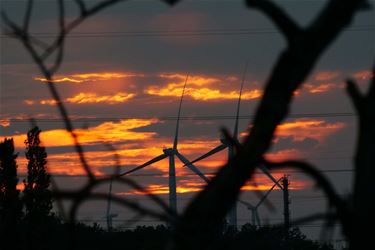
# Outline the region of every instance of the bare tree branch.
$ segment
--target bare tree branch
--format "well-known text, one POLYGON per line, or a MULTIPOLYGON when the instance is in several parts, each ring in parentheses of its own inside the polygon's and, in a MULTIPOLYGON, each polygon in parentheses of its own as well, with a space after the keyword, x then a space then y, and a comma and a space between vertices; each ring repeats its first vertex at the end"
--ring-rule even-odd
POLYGON ((83 0, 75 0, 75 1, 77 4, 80 10, 80 12, 81 16, 85 16, 87 12, 86 6, 83 0))
MULTIPOLYGON (((29 41, 28 34, 23 32, 19 27, 8 18, 5 12, 2 12, 2 16, 4 21, 8 27, 12 29, 13 33, 18 37, 26 49, 30 54, 32 58, 37 65, 47 81, 47 85, 53 98, 55 101, 61 116, 63 118, 66 129, 71 135, 73 139, 76 150, 78 154, 83 167, 87 174, 90 179, 94 178, 94 176, 88 165, 83 153, 83 150, 74 131, 73 126, 70 120, 66 109, 54 84, 53 80, 53 76, 54 72, 50 72, 50 71, 44 61, 29 41)), ((60 13, 60 19, 62 15, 63 17, 63 13, 60 13)), ((52 66, 56 71, 58 69, 52 66)), ((60 21, 60 25, 64 22, 60 21)), ((62 11, 62 9, 59 10, 62 11)))
POLYGON ((58 4, 59 22, 59 34, 58 38, 60 45, 57 50, 57 54, 55 58, 55 61, 53 65, 49 70, 50 74, 54 75, 58 69, 59 69, 63 59, 64 49, 65 44, 64 41, 66 36, 65 27, 65 11, 64 0, 58 0, 58 4))
POLYGON ((69 210, 69 216, 72 221, 75 220, 77 211, 80 206, 82 202, 89 200, 108 200, 108 198, 116 202, 132 209, 138 212, 149 215, 155 217, 164 221, 172 222, 175 216, 166 203, 161 199, 157 196, 150 193, 142 187, 135 182, 129 179, 123 177, 104 177, 89 181, 85 186, 78 190, 69 191, 57 190, 53 192, 53 196, 57 199, 72 200, 73 204, 69 210), (143 193, 149 197, 157 205, 162 209, 163 213, 158 213, 151 209, 146 208, 141 206, 137 203, 129 200, 112 195, 100 193, 95 193, 91 191, 102 184, 110 182, 112 178, 112 182, 116 182, 121 184, 126 185, 138 191, 143 193))
POLYGON ((113 177, 121 175, 120 174, 121 163, 120 158, 117 152, 117 151, 113 145, 109 143, 105 143, 104 145, 110 150, 108 151, 112 151, 114 153, 113 158, 115 163, 115 167, 114 172, 112 175, 113 177))
POLYGON ((30 21, 33 7, 33 0, 28 0, 27 6, 26 8, 26 12, 24 18, 23 29, 25 33, 27 33, 29 28, 30 21))
POLYGON ((351 21, 355 12, 363 5, 364 0, 344 0, 338 1, 334 0, 327 3, 320 14, 310 26, 303 30, 297 42, 291 43, 281 54, 274 67, 270 77, 267 82, 263 97, 259 105, 248 136, 244 141, 242 149, 238 151, 236 156, 220 169, 218 173, 206 187, 203 191, 196 196, 181 218, 174 244, 175 249, 207 249, 216 238, 220 237, 218 233, 222 220, 236 200, 242 187, 253 174, 256 166, 261 162, 263 155, 271 146, 277 126, 287 117, 294 93, 301 85, 312 70, 315 63, 328 46, 351 21), (184 238, 188 233, 189 239, 184 238))
MULTIPOLYGON (((371 224, 375 223, 375 217, 374 213, 375 207, 375 200, 373 196, 375 192, 375 187, 373 183, 375 172, 375 116, 374 79, 375 67, 373 67, 373 77, 370 83, 370 87, 368 93, 358 97, 355 91, 349 91, 349 94, 356 108, 358 115, 358 139, 356 152, 354 160, 355 171, 353 200, 351 217, 353 226, 351 233, 348 237, 351 249, 362 249, 371 242, 373 236, 371 231, 362 227, 364 223, 371 225, 371 224), (360 101, 360 106, 355 103, 360 101)), ((356 86, 354 82, 351 82, 352 86, 356 86)))
POLYGON ((357 112, 361 110, 363 99, 363 97, 355 82, 352 80, 350 79, 346 81, 346 88, 348 95, 349 95, 352 102, 357 111, 357 112))
POLYGON ((161 0, 163 1, 170 5, 173 5, 180 1, 181 0, 161 0))
POLYGON ((375 98, 375 65, 374 63, 372 70, 372 80, 371 80, 369 89, 368 93, 368 97, 370 100, 374 100, 375 98))
MULTIPOLYGON (((105 0, 107 1, 102 1, 98 3, 89 9, 86 9, 85 13, 80 15, 80 16, 69 23, 65 24, 65 28, 63 34, 60 33, 58 37, 56 38, 54 42, 52 42, 48 49, 46 49, 44 53, 41 56, 42 59, 45 60, 57 49, 60 47, 64 40, 67 35, 75 28, 79 25, 85 20, 89 17, 106 8, 120 2, 127 1, 125 0, 105 0), (63 36, 65 37, 60 37, 63 36)), ((80 6, 79 3, 78 6, 80 6)))
POLYGON ((299 34, 301 30, 295 21, 294 21, 278 6, 269 0, 246 0, 247 6, 251 8, 256 8, 265 13, 269 17, 285 36, 289 42, 293 42, 299 34))

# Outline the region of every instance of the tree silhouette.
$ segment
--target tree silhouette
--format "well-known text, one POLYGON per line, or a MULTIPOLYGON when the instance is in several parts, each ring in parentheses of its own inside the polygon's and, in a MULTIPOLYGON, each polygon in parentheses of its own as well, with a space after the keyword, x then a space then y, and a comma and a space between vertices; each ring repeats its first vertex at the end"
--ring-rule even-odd
POLYGON ((17 174, 17 166, 16 162, 17 154, 14 153, 14 144, 13 139, 9 139, 5 138, 3 142, 0 143, 0 235, 4 237, 5 240, 10 240, 15 236, 14 234, 22 215, 22 204, 19 197, 19 190, 17 190, 17 185, 18 181, 17 174))
MULTIPOLYGON (((278 58, 266 83, 264 93, 246 137, 241 144, 237 143, 227 131, 223 131, 225 138, 236 146, 236 155, 223 166, 209 184, 193 200, 182 215, 173 220, 174 231, 167 249, 182 250, 216 249, 218 238, 222 236, 220 228, 224 217, 236 201, 242 187, 253 175, 256 167, 261 163, 271 168, 291 167, 300 169, 313 178, 325 193, 334 212, 331 217, 341 222, 344 235, 350 243, 350 249, 366 249, 373 244, 372 231, 365 228, 364 223, 375 224, 375 201, 373 197, 375 190, 372 179, 375 174, 375 82, 373 79, 369 92, 365 95, 361 94, 353 81, 348 81, 347 89, 356 109, 359 119, 359 135, 357 153, 355 157, 355 176, 352 200, 345 200, 337 195, 330 181, 313 166, 305 162, 293 160, 281 162, 269 162, 264 159, 264 155, 271 147, 277 126, 287 118, 295 93, 303 84, 324 52, 351 22, 357 12, 369 7, 369 0, 329 0, 310 24, 302 28, 281 8, 271 0, 246 0, 247 6, 261 11, 270 18, 285 37, 287 45, 278 58)), ((59 34, 56 39, 50 46, 46 46, 28 32, 33 0, 29 0, 24 18, 24 25, 18 25, 12 21, 3 13, 3 20, 11 35, 19 39, 30 54, 47 80, 48 86, 66 126, 72 137, 83 168, 89 179, 88 184, 82 189, 70 192, 53 192, 57 199, 71 199, 73 204, 70 210, 71 218, 75 218, 76 211, 84 199, 107 199, 108 195, 90 193, 95 185, 113 180, 125 183, 135 188, 140 188, 128 179, 119 178, 118 172, 106 179, 99 179, 94 176, 87 162, 71 123, 66 109, 54 85, 53 77, 62 62, 65 39, 69 32, 88 17, 102 9, 120 1, 116 0, 103 1, 91 8, 87 7, 84 0, 75 0, 80 10, 80 16, 67 24, 65 19, 64 0, 58 0, 59 12, 59 34), (46 60, 54 51, 58 55, 51 67, 48 67, 46 60), (43 53, 39 54, 35 46, 42 46, 43 53)), ((164 216, 142 208, 128 201, 119 199, 114 196, 114 200, 139 212, 170 220, 172 216, 164 216)), ((149 196, 155 201, 165 207, 156 197, 149 196)), ((178 2, 177 0, 164 0, 171 4, 178 2)), ((316 215, 307 219, 315 219, 322 216, 316 215)))
POLYGON ((50 175, 46 172, 47 155, 45 147, 41 146, 39 137, 41 130, 36 126, 28 131, 26 141, 25 139, 26 151, 25 155, 28 161, 27 170, 28 173, 27 178, 24 182, 24 196, 23 198, 26 210, 25 216, 32 221, 39 220, 48 216, 52 208, 52 194, 49 189, 50 185, 50 175))

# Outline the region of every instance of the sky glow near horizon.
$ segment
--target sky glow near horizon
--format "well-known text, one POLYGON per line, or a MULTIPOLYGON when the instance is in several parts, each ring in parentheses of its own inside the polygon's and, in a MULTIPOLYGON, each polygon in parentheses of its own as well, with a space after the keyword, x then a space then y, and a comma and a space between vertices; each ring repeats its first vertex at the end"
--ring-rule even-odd
MULTIPOLYGON (((89 163, 95 174, 100 175, 112 172, 114 166, 113 153, 104 145, 111 142, 119 156, 123 172, 163 153, 162 149, 172 146, 179 100, 185 79, 189 75, 182 107, 182 116, 178 149, 190 161, 220 144, 220 128, 224 126, 233 132, 234 119, 219 118, 225 116, 234 116, 243 72, 247 60, 248 64, 241 104, 241 116, 253 115, 263 92, 264 84, 279 54, 285 46, 285 42, 268 18, 257 11, 246 9, 241 1, 222 1, 218 2, 186 0, 171 8, 160 2, 145 1, 124 3, 106 10, 87 20, 68 38, 63 65, 55 77, 54 81, 70 114, 89 163), (248 35, 204 35, 193 33, 216 30, 250 30, 248 35), (126 33, 135 31, 147 34, 142 36, 133 36, 126 33), (188 119, 209 116, 216 119, 188 119), (148 35, 152 31, 157 35, 148 35)), ((48 167, 52 174, 75 175, 84 174, 72 145, 72 140, 65 130, 46 86, 45 81, 19 42, 9 38, 1 37, 0 128, 0 138, 13 137, 19 154, 18 161, 19 173, 25 174, 26 166, 24 147, 25 134, 30 127, 28 120, 33 117, 42 130, 41 139, 48 152, 48 167)), ((350 77, 356 80, 364 92, 372 75, 370 69, 375 51, 374 10, 358 13, 350 29, 343 32, 322 57, 295 96, 290 113, 299 114, 353 113, 353 109, 346 95, 344 81, 350 77)), ((351 169, 356 139, 356 116, 332 116, 289 118, 278 127, 273 147, 267 155, 270 159, 279 160, 295 158, 309 160, 321 170, 351 169)), ((134 179, 153 193, 164 195, 168 192, 167 187, 168 160, 163 160, 136 173, 134 179)), ((280 1, 280 5, 303 26, 308 25, 325 1, 280 1)), ((33 16, 32 32, 54 32, 56 27, 53 2, 38 1, 38 10, 33 16)), ((176 160, 179 195, 195 195, 205 184, 176 160)), ((225 161, 228 154, 224 151, 196 164, 203 172, 213 174, 225 161)), ((244 196, 251 196, 250 190, 268 190, 273 184, 260 173, 244 187, 244 196)), ((291 188, 298 192, 311 193, 314 186, 307 178, 299 174, 291 174, 291 188)), ((343 175, 328 175, 341 193, 347 193, 351 186, 351 173, 343 175)), ((20 17, 25 1, 3 1, 3 6, 12 18, 20 17)), ((142 197, 136 191, 116 186, 113 191, 120 196, 142 197)), ((59 180, 61 186, 79 186, 79 177, 59 180)), ((240 119, 240 133, 242 139, 247 133, 249 119, 240 119)), ((71 2, 67 2, 67 14, 74 15, 76 10, 71 2)), ((96 205, 94 214, 102 213, 101 206, 96 205)), ((324 202, 312 206, 324 210, 324 202)), ((303 209, 296 208, 296 214, 303 214, 303 209)), ((277 178, 283 173, 274 173, 277 178)))

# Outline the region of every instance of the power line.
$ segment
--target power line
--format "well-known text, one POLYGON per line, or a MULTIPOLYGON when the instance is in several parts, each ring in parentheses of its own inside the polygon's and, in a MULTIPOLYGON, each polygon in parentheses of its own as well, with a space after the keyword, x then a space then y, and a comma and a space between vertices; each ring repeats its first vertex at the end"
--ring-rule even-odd
MULTIPOLYGON (((301 203, 299 202, 305 202, 310 201, 314 202, 318 200, 329 200, 326 196, 322 195, 296 195, 298 196, 292 195, 291 198, 293 202, 292 201, 292 205, 295 202, 301 203)), ((132 198, 130 199, 138 202, 139 201, 150 201, 150 198, 142 198, 136 197, 138 198, 132 198)), ((279 198, 273 197, 271 201, 271 203, 276 203, 283 202, 283 198, 279 198)), ((190 201, 193 199, 191 198, 177 197, 178 200, 183 201, 190 201)), ((251 199, 246 198, 246 200, 252 202, 259 201, 259 199, 253 198, 249 198, 251 199)), ((163 200, 167 200, 170 198, 159 195, 159 198, 163 200)), ((342 197, 345 197, 349 194, 337 194, 342 197)), ((113 193, 116 195, 116 192, 113 193)))
MULTIPOLYGON (((306 113, 290 114, 287 118, 323 118, 346 117, 352 117, 358 115, 350 112, 333 112, 331 113, 306 113)), ((180 120, 202 121, 211 120, 233 120, 237 118, 233 115, 204 115, 200 116, 181 116, 180 120)), ((107 121, 111 120, 112 121, 116 121, 128 119, 135 119, 135 117, 127 116, 121 117, 97 117, 89 118, 91 117, 81 118, 71 118, 71 121, 76 122, 96 122, 107 121)), ((158 117, 139 117, 136 119, 157 119, 163 121, 173 121, 177 120, 177 116, 162 116, 158 117)), ((36 118, 35 120, 38 122, 61 122, 64 120, 60 118, 39 118, 41 119, 36 118)), ((21 123, 25 122, 29 123, 29 119, 17 119, 19 118, 14 119, 2 118, 14 123, 21 123)), ((253 119, 256 115, 244 115, 239 117, 239 119, 253 119)))
MULTIPOLYGON (((188 1, 190 3, 199 2, 214 2, 212 1, 219 2, 233 2, 233 0, 195 0, 193 1, 188 1)), ((0 0, 0 2, 25 2, 29 0, 27 0, 0 0)), ((154 2, 156 1, 148 0, 136 0, 138 1, 133 1, 130 3, 143 2, 154 2)), ((39 2, 55 3, 55 1, 53 0, 36 0, 39 2)), ((324 1, 326 0, 301 0, 306 2, 310 1, 315 2, 324 1)), ((83 0, 86 2, 98 2, 98 0, 83 0)), ((302 1, 300 0, 278 0, 281 1, 287 2, 290 1, 302 1)), ((76 0, 65 0, 65 2, 73 2, 76 0)), ((188 2, 186 1, 184 1, 184 2, 188 2)), ((130 2, 126 3, 129 4, 129 3, 130 2)))
MULTIPOLYGON (((318 170, 318 172, 325 173, 352 173, 356 171, 353 169, 328 169, 326 170, 318 170)), ((168 177, 168 174, 160 173, 153 173, 145 174, 147 173, 143 174, 132 174, 128 176, 131 177, 168 177)), ((86 178, 89 176, 82 174, 83 175, 77 174, 73 175, 65 174, 52 174, 51 173, 52 177, 59 178, 86 178)), ((301 174, 305 173, 305 172, 297 170, 291 170, 287 171, 287 170, 282 172, 280 171, 271 171, 271 173, 276 174, 301 174)), ((186 173, 184 174, 179 174, 176 178, 180 177, 195 176, 197 175, 194 173, 186 173)), ((203 174, 208 176, 212 176, 216 174, 215 172, 203 172, 203 174)), ((263 173, 259 173, 255 172, 254 175, 263 175, 263 173)), ((18 175, 21 177, 25 177, 27 175, 23 174, 18 175)))
MULTIPOLYGON (((184 37, 207 36, 226 36, 251 35, 274 34, 279 34, 280 32, 275 29, 266 28, 252 29, 246 29, 242 28, 238 29, 232 29, 211 29, 189 30, 154 30, 132 31, 121 31, 99 32, 77 32, 69 34, 68 38, 107 38, 130 37, 184 37)), ((370 31, 374 31, 375 26, 371 25, 364 25, 360 26, 354 26, 350 28, 345 29, 345 31, 356 32, 370 31)), ((39 32, 37 33, 32 33, 31 36, 38 38, 55 38, 56 34, 49 32, 39 32)), ((2 39, 14 38, 4 33, 0 35, 1 40, 2 39)))

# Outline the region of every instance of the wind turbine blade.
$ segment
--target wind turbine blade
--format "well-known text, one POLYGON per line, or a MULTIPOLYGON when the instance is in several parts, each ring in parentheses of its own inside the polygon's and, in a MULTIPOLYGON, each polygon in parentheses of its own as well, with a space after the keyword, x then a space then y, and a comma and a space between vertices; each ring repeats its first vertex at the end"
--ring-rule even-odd
POLYGON ((258 168, 274 182, 272 183, 275 183, 282 191, 283 189, 284 188, 280 185, 279 181, 281 180, 276 180, 271 174, 268 169, 264 166, 263 165, 259 165, 258 168))
POLYGON ((163 154, 161 155, 160 155, 145 163, 139 166, 132 169, 121 174, 119 175, 122 176, 127 175, 131 173, 141 169, 145 167, 161 160, 169 156, 167 154, 163 154))
POLYGON ((233 135, 236 140, 238 138, 238 134, 239 118, 240 106, 242 94, 242 92, 244 84, 247 71, 248 63, 248 61, 246 61, 245 69, 243 74, 242 79, 240 90, 237 106, 236 115, 234 130, 233 135))
POLYGON ((264 202, 267 197, 272 191, 276 186, 278 183, 282 178, 281 178, 270 188, 272 189, 269 189, 261 199, 256 206, 257 209, 263 202, 264 202))
POLYGON ((242 203, 242 204, 251 209, 255 209, 255 206, 248 202, 242 200, 238 200, 238 202, 242 203))
POLYGON ((197 162, 206 158, 223 150, 228 147, 226 144, 222 144, 218 146, 201 156, 190 162, 188 162, 192 164, 196 162, 197 162))
POLYGON ((187 74, 184 85, 182 93, 180 100, 179 106, 177 119, 176 126, 175 136, 174 138, 173 149, 176 149, 177 147, 178 141, 179 125, 181 111, 182 103, 185 91, 186 85, 188 80, 189 74, 187 74))
POLYGON ((209 179, 195 166, 190 162, 182 155, 177 151, 176 150, 176 155, 185 165, 186 166, 190 169, 202 179, 208 183, 209 181, 209 179))

